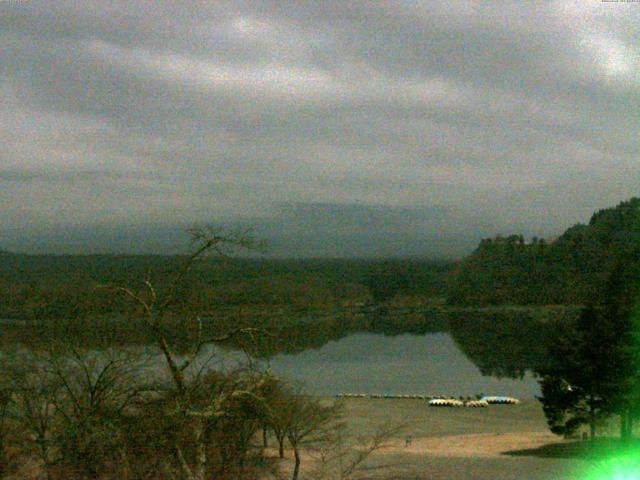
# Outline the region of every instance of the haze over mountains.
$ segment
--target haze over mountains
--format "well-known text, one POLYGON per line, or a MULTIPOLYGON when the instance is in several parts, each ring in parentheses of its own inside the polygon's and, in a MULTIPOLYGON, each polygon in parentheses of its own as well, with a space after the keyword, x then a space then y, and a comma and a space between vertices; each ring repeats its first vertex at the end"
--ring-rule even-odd
MULTIPOLYGON (((536 209, 520 207, 520 221, 501 221, 498 209, 493 215, 488 211, 464 211, 442 207, 389 207, 352 204, 310 203, 284 205, 277 216, 248 218, 228 218, 215 223, 224 227, 235 228, 253 227, 257 236, 266 239, 270 245, 266 255, 276 257, 397 257, 414 256, 440 258, 459 258, 470 253, 482 238, 519 233, 527 237, 549 238, 560 234, 563 230, 555 230, 555 224, 564 216, 562 206, 536 209)), ((45 227, 23 226, 19 228, 4 228, 0 235, 0 245, 7 250, 24 253, 89 254, 93 253, 162 254, 183 253, 189 249, 188 228, 203 222, 181 223, 97 224, 75 225, 56 224, 45 227)), ((575 221, 565 220, 567 227, 577 223, 587 223, 589 215, 575 221)), ((566 205, 573 205, 568 197, 566 205)))
POLYGON ((634 3, 589 1, 477 2, 459 0, 399 1, 197 2, 55 1, 0 1, 0 146, 0 246, 11 250, 40 252, 173 251, 180 245, 182 226, 212 221, 255 225, 271 241, 275 255, 314 256, 395 255, 458 256, 469 251, 482 237, 513 233, 546 237, 557 235, 576 222, 588 220, 590 213, 636 195, 640 184, 638 120, 640 105, 640 8, 634 3))

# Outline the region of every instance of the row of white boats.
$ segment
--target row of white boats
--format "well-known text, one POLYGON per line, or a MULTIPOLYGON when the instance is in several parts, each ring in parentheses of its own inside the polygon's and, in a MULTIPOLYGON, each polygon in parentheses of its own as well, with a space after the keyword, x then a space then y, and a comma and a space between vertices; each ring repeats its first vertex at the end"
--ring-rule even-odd
POLYGON ((407 394, 374 394, 352 393, 341 393, 335 396, 341 398, 365 398, 388 399, 415 399, 430 400, 438 397, 423 395, 419 395, 415 394, 411 395, 407 394))
POLYGON ((351 393, 342 393, 335 396, 339 398, 362 398, 385 399, 416 399, 428 401, 428 406, 439 407, 458 407, 479 408, 486 407, 492 404, 507 405, 512 405, 519 404, 520 400, 516 398, 507 396, 484 396, 475 399, 434 396, 412 394, 373 394, 351 393))
POLYGON ((504 396, 487 396, 474 400, 463 400, 451 398, 435 398, 428 401, 429 406, 438 407, 459 407, 478 408, 487 407, 492 404, 511 405, 519 404, 520 400, 516 398, 504 396))

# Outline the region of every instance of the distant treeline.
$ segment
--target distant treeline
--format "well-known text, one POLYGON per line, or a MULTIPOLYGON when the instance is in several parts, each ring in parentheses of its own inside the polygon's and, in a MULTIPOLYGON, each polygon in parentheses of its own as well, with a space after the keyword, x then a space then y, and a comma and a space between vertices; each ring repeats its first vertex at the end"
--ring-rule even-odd
MULTIPOLYGON (((212 259, 202 262, 190 272, 174 308, 181 314, 193 312, 203 315, 211 314, 220 307, 245 306, 257 309, 261 307, 328 310, 391 301, 427 301, 445 296, 447 282, 455 268, 453 262, 419 259, 377 260, 285 260, 240 258, 226 259, 212 259)), ((140 256, 98 255, 84 256, 24 255, 0 252, 0 318, 31 319, 82 318, 123 314, 132 310, 125 299, 102 287, 118 285, 138 288, 148 278, 159 291, 168 288, 173 274, 186 259, 180 256, 140 256)))
POLYGON ((587 225, 579 224, 569 229, 558 238, 550 241, 534 238, 528 243, 520 234, 483 240, 475 251, 460 263, 455 279, 450 285, 448 300, 450 304, 475 306, 513 304, 526 305, 550 305, 555 304, 576 305, 594 302, 613 273, 627 275, 629 283, 636 281, 639 274, 636 267, 640 258, 640 198, 634 198, 615 207, 599 211, 594 214, 587 225))
MULTIPOLYGON (((629 267, 637 264, 640 257, 640 198, 634 198, 615 207, 596 212, 587 225, 578 224, 554 240, 536 239, 526 241, 522 235, 484 239, 470 256, 459 262, 413 258, 381 260, 347 259, 286 260, 237 258, 217 258, 202 262, 190 272, 174 306, 177 314, 192 313, 211 315, 221 307, 246 307, 272 311, 276 308, 332 311, 340 308, 376 304, 425 304, 444 297, 454 306, 527 305, 578 305, 593 302, 615 270, 622 270, 635 281, 639 273, 629 267)), ((113 285, 140 287, 148 278, 159 291, 169 287, 170 277, 187 258, 181 256, 117 255, 62 256, 14 254, 0 251, 0 318, 31 319, 82 318, 123 314, 132 310, 125 299, 99 287, 113 285)))

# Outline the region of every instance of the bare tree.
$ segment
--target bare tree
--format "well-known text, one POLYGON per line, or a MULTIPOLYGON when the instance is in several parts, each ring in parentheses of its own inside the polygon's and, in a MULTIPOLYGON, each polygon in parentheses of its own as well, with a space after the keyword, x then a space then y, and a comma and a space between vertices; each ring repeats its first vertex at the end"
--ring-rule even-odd
POLYGON ((272 431, 278 444, 279 458, 284 458, 284 445, 287 435, 287 431, 290 421, 290 417, 292 413, 289 408, 289 404, 292 394, 283 383, 275 383, 272 387, 269 395, 266 396, 266 424, 264 428, 272 431))
POLYGON ((119 464, 122 479, 128 477, 127 454, 123 449, 122 423, 126 421, 124 412, 148 389, 139 376, 142 366, 139 355, 123 350, 109 349, 97 352, 82 352, 73 348, 50 356, 46 365, 47 371, 56 383, 56 393, 51 399, 56 412, 60 415, 60 426, 56 434, 56 445, 58 459, 63 475, 73 470, 78 478, 97 479, 101 471, 112 468, 119 464))
MULTIPOLYGON (((208 424, 217 420, 225 415, 225 407, 228 402, 227 394, 212 398, 206 406, 192 401, 192 389, 186 371, 193 365, 205 346, 211 343, 227 341, 243 336, 251 336, 260 333, 254 328, 240 328, 217 335, 206 336, 199 317, 184 319, 180 326, 187 331, 194 322, 197 326, 197 334, 188 352, 184 355, 179 355, 166 328, 168 313, 178 300, 180 291, 190 271, 202 260, 211 255, 224 257, 242 250, 262 250, 265 244, 255 239, 251 230, 232 232, 225 232, 209 227, 203 227, 191 230, 193 250, 173 276, 167 288, 161 289, 155 287, 148 277, 144 282, 144 286, 140 289, 123 286, 112 286, 107 288, 127 296, 142 310, 145 326, 161 352, 174 390, 173 401, 176 407, 174 414, 182 418, 184 424, 189 425, 190 437, 186 443, 178 442, 175 446, 176 458, 182 478, 186 480, 204 480, 207 466, 206 429, 208 424), (189 456, 185 450, 189 444, 193 446, 193 453, 189 456)), ((252 396, 252 392, 233 392, 236 397, 242 395, 252 396)))
MULTIPOLYGON (((338 425, 331 436, 324 442, 320 444, 310 452, 315 461, 314 470, 310 476, 315 480, 331 479, 340 480, 351 480, 359 472, 373 467, 366 468, 365 463, 374 453, 388 446, 391 440, 399 435, 407 428, 407 424, 383 423, 376 428, 371 435, 353 435, 345 424, 338 425)), ((380 465, 374 468, 384 468, 385 466, 380 465)))
POLYGON ((12 431, 12 450, 26 457, 37 458, 40 462, 42 475, 49 480, 56 478, 99 478, 101 473, 119 471, 119 478, 127 479, 127 475, 121 446, 124 412, 141 391, 141 383, 138 375, 141 367, 138 356, 123 350, 110 350, 86 352, 60 345, 47 353, 22 352, 13 354, 9 365, 5 365, 5 372, 10 372, 11 394, 10 416, 12 431))
POLYGON ((342 405, 338 403, 327 404, 318 398, 300 394, 296 394, 290 397, 286 403, 282 405, 282 414, 286 428, 286 436, 294 452, 294 467, 292 480, 297 480, 299 476, 301 463, 301 449, 306 446, 310 446, 327 441, 330 437, 332 430, 336 428, 336 424, 341 414, 342 405))
POLYGON ((55 446, 54 436, 60 424, 60 416, 55 407, 60 387, 59 382, 37 362, 32 359, 23 366, 28 366, 30 371, 27 375, 14 375, 15 387, 13 398, 15 403, 14 415, 17 425, 17 430, 24 434, 17 441, 21 448, 27 452, 32 451, 41 462, 45 477, 50 480, 52 467, 54 462, 55 446))

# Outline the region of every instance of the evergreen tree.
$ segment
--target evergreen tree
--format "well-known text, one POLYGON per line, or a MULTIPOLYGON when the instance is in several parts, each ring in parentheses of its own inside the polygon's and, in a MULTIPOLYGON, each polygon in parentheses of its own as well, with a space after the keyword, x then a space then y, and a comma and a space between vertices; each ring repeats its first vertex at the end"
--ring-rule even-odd
POLYGON ((567 327, 566 331, 560 333, 550 346, 548 364, 535 372, 539 375, 542 394, 540 398, 550 428, 554 433, 568 436, 574 433, 582 425, 589 425, 591 437, 595 437, 598 420, 613 413, 615 399, 620 396, 621 384, 624 377, 621 367, 625 361, 620 342, 620 336, 615 325, 608 321, 602 310, 594 307, 588 307, 582 313, 576 325, 567 327))
POLYGON ((640 292, 640 256, 637 249, 628 249, 625 256, 618 258, 603 296, 603 311, 611 326, 619 337, 617 347, 613 354, 622 359, 617 373, 618 391, 615 399, 614 410, 620 417, 620 433, 623 440, 629 439, 633 432, 633 423, 640 415, 640 349, 640 306, 638 293, 640 292))
POLYGON ((620 416, 620 434, 624 441, 632 436, 634 420, 640 417, 640 304, 637 299, 640 288, 639 274, 640 256, 636 250, 628 252, 628 256, 619 258, 605 287, 595 299, 594 303, 584 309, 576 325, 568 327, 566 331, 560 332, 549 347, 549 364, 538 370, 542 392, 541 401, 552 432, 560 434, 570 434, 583 424, 590 424, 591 437, 595 436, 597 420, 615 413, 620 416))

